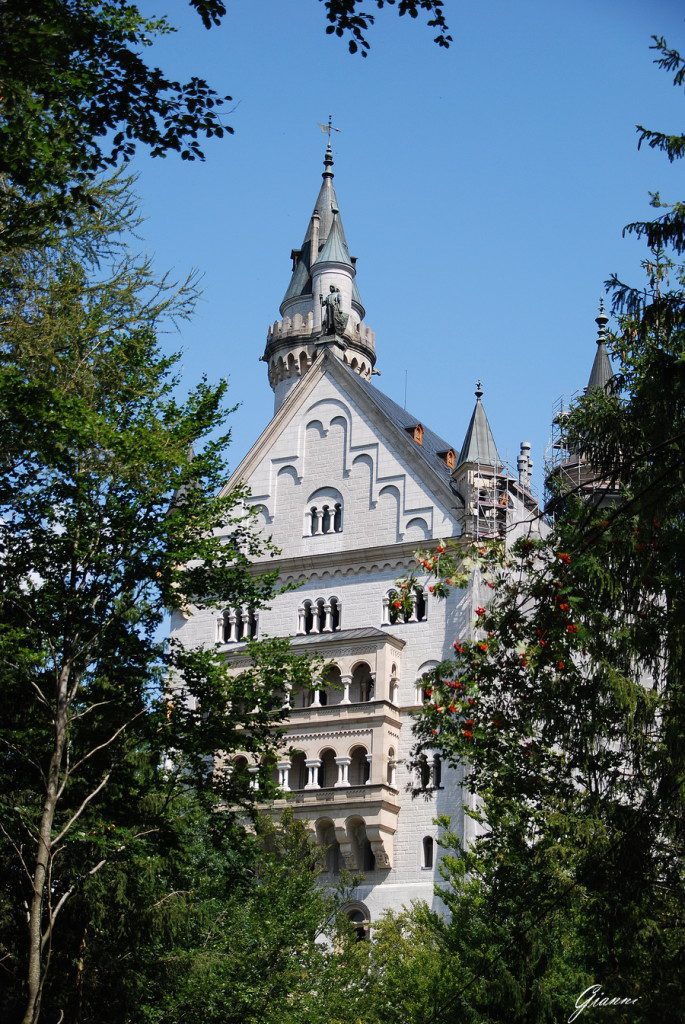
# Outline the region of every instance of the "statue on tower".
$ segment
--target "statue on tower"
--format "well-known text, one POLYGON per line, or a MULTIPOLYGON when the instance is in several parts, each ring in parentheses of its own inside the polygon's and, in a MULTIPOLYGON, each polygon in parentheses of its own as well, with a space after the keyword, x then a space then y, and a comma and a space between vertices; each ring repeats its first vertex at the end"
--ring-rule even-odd
POLYGON ((349 315, 342 311, 342 299, 341 292, 335 285, 331 284, 327 295, 321 295, 320 300, 322 308, 322 326, 324 334, 343 334, 348 322, 349 315))

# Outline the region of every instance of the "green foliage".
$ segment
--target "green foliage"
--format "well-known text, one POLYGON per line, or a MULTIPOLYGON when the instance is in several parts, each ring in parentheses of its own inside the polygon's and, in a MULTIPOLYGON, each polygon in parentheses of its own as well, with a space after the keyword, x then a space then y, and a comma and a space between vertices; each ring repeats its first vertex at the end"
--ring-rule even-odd
MULTIPOLYGON (((444 934, 457 936, 468 987, 464 1002, 476 1020, 564 1020, 582 989, 597 981, 607 994, 637 997, 642 1022, 680 1015, 685 1004, 681 967, 685 940, 685 894, 681 870, 685 776, 685 542, 682 508, 685 478, 685 321, 682 204, 673 204, 666 215, 627 229, 661 246, 645 260, 646 283, 641 289, 610 279, 618 328, 610 341, 619 366, 607 391, 592 390, 576 402, 564 424, 564 444, 588 470, 576 491, 561 476, 552 479, 554 527, 540 539, 522 538, 507 552, 482 544, 475 579, 490 599, 477 608, 469 636, 455 641, 455 659, 436 668, 418 721, 418 750, 437 747, 452 763, 467 765, 467 786, 478 798, 469 815, 482 825, 472 850, 460 850, 448 862, 445 900, 454 915, 444 934), (461 936, 475 947, 470 957, 461 945, 461 936)), ((640 139, 676 159, 682 150, 678 138, 640 130, 640 139)), ((684 85, 682 58, 657 39, 661 66, 676 72, 675 85, 684 85)), ((434 593, 445 593, 450 551, 422 567, 435 576, 434 593)), ((636 1020, 636 1008, 613 1009, 614 1020, 636 1020)))
MULTIPOLYGON (((342 37, 348 36, 348 48, 350 53, 360 52, 363 58, 367 56, 370 45, 366 33, 375 21, 374 16, 366 10, 360 9, 358 0, 323 0, 326 10, 326 17, 329 23, 325 32, 342 37)), ((444 15, 444 0, 374 0, 376 7, 380 10, 387 6, 397 6, 398 14, 403 17, 406 13, 413 19, 417 19, 421 11, 428 16, 427 25, 438 30, 434 40, 440 47, 448 48, 452 40, 444 15)))
MULTIPOLYGON (((101 226, 131 207, 125 182, 112 185, 110 216, 81 225, 29 259, 7 257, 14 286, 5 293, 0 332, 0 684, 5 712, 0 729, 0 843, 5 860, 2 959, 14 1006, 26 977, 35 1020, 50 961, 58 958, 60 916, 92 879, 167 828, 165 811, 181 793, 192 790, 207 809, 255 802, 245 780, 213 766, 216 751, 249 750, 262 757, 266 778, 270 753, 281 741, 283 691, 310 680, 310 662, 292 655, 286 640, 249 645, 252 667, 233 676, 216 649, 187 649, 163 639, 165 617, 216 604, 262 606, 274 593, 275 573, 251 573, 250 564, 271 549, 258 538, 244 488, 227 491, 225 382, 213 387, 203 380, 185 400, 179 400, 173 370, 177 357, 163 355, 155 337, 164 324, 191 313, 193 286, 155 282, 149 267, 102 243, 101 226)), ((102 186, 97 201, 107 209, 108 189, 102 186)))

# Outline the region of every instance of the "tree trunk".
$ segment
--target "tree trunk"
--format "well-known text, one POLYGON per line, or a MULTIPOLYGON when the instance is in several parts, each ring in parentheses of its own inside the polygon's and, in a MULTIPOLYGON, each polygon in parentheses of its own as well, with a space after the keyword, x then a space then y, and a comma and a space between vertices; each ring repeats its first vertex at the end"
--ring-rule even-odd
MULTIPOLYGON (((59 676, 56 707, 53 751, 51 756, 37 846, 33 879, 33 894, 30 905, 28 918, 29 950, 27 973, 27 987, 28 1001, 21 1024, 36 1024, 39 1018, 41 997, 44 980, 43 941, 43 914, 46 886, 52 854, 52 830, 58 799, 59 781, 65 746, 68 709, 68 692, 69 670, 64 667, 59 676)), ((52 926, 49 920, 46 925, 47 934, 52 926)))

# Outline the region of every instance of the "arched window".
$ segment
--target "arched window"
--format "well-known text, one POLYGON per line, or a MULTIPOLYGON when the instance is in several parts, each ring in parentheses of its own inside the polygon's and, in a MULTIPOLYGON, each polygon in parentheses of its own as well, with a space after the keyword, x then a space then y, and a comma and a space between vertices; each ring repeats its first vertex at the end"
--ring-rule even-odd
POLYGON ((351 786, 362 786, 366 784, 370 777, 370 764, 367 755, 366 747, 361 746, 356 746, 350 753, 351 761, 349 769, 349 780, 351 786))
POLYGON ((351 684, 350 699, 352 703, 370 702, 373 698, 374 694, 374 682, 369 665, 363 662, 356 666, 353 672, 351 684))
POLYGON ((340 605, 337 598, 334 597, 330 599, 331 610, 332 630, 337 632, 340 628, 340 605))
POLYGON ((298 620, 297 635, 305 635, 334 632, 340 630, 341 616, 341 603, 337 597, 326 598, 306 599, 298 610, 298 620))
POLYGON ((342 532, 343 526, 343 499, 339 491, 331 487, 325 487, 317 490, 308 498, 304 516, 304 536, 316 536, 342 532))
POLYGON ((305 788, 308 776, 308 771, 305 763, 306 757, 302 751, 295 751, 292 756, 291 763, 289 785, 292 790, 301 790, 305 788))
POLYGON ((434 862, 434 839, 429 836, 423 837, 422 848, 422 865, 424 869, 429 869, 433 868, 434 862))
POLYGON ((320 765, 318 769, 318 782, 320 788, 330 788, 334 787, 337 777, 336 752, 331 749, 325 749, 320 756, 320 765))
POLYGON ((242 608, 229 608, 223 613, 222 622, 222 635, 220 639, 225 643, 232 643, 243 642, 257 637, 258 631, 258 615, 253 608, 244 607, 242 608))
POLYGON ((394 625, 427 621, 427 604, 425 595, 422 586, 416 585, 410 595, 410 603, 408 609, 401 599, 400 594, 394 589, 390 589, 383 599, 382 610, 382 625, 394 625))
POLYGON ((329 706, 334 706, 341 703, 343 692, 343 687, 340 669, 335 665, 329 665, 324 670, 321 677, 320 697, 320 701, 323 705, 325 696, 325 704, 329 706))
POLYGON ((440 756, 436 754, 433 758, 432 765, 432 785, 436 788, 441 788, 441 782, 442 764, 440 756))
POLYGON ((356 941, 366 941, 369 937, 369 925, 368 916, 364 914, 361 910, 353 910, 348 913, 348 919, 351 923, 353 927, 356 941))

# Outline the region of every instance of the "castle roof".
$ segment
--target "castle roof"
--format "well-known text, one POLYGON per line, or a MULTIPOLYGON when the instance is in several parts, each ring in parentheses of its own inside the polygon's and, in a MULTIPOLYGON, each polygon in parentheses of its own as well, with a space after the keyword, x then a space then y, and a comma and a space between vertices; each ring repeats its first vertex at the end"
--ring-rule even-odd
MULTIPOLYGON (((329 143, 325 151, 323 179, 301 247, 293 253, 295 263, 289 284, 280 307, 281 314, 284 315, 284 307, 291 299, 312 295, 311 269, 316 262, 332 261, 346 264, 354 269, 354 261, 350 256, 333 180, 333 154, 329 143), (318 215, 319 221, 317 252, 312 252, 313 220, 314 215, 318 215)), ((363 316, 363 306, 356 282, 353 278, 352 298, 363 316)))
POLYGON ((596 321, 598 326, 597 347, 586 391, 597 389, 604 390, 609 382, 614 376, 606 346, 606 326, 609 320, 604 311, 603 301, 600 301, 600 309, 596 321))
MULTIPOLYGON (((422 443, 414 445, 416 451, 421 458, 433 471, 437 473, 450 485, 452 471, 447 465, 443 456, 445 452, 456 448, 423 424, 423 432, 422 443)), ((355 375, 356 382, 361 385, 368 396, 382 414, 397 427, 405 431, 417 425, 419 421, 415 415, 400 406, 366 380, 355 375)), ((353 374, 349 368, 348 373, 353 374)))
POLYGON ((476 402, 466 433, 459 457, 457 465, 460 466, 466 463, 472 463, 495 467, 501 464, 495 441, 481 400, 483 392, 479 381, 475 392, 476 402))
POLYGON ((336 209, 333 214, 333 219, 330 231, 324 245, 314 263, 320 264, 331 262, 346 264, 351 267, 353 266, 343 229, 336 209))

